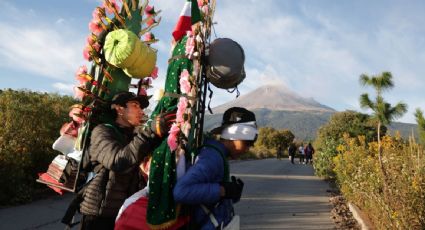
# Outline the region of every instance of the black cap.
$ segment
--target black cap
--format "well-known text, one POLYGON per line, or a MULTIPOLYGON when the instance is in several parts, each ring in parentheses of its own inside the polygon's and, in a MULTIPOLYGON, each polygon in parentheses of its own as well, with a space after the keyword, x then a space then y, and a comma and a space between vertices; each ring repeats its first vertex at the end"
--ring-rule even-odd
POLYGON ((240 107, 233 107, 226 110, 223 115, 223 118, 221 126, 213 129, 210 133, 216 134, 220 134, 223 129, 228 126, 233 124, 240 123, 252 122, 256 122, 255 114, 252 112, 244 108, 240 107))
POLYGON ((149 106, 149 101, 147 96, 141 95, 137 96, 137 95, 131 92, 127 92, 126 91, 118 93, 112 98, 111 105, 114 104, 124 106, 126 106, 126 103, 130 101, 135 101, 139 102, 141 108, 145 108, 149 106))
POLYGON ((242 123, 256 121, 255 114, 252 112, 244 108, 238 107, 232 107, 225 111, 224 115, 223 113, 223 118, 222 125, 229 125, 237 123, 242 123))

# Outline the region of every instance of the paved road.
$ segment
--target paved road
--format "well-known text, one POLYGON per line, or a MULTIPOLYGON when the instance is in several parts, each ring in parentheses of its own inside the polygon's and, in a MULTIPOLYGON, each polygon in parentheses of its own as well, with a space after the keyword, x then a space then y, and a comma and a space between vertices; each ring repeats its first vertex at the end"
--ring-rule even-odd
MULTIPOLYGON (((235 162, 231 163, 231 172, 242 179, 246 183, 242 199, 236 206, 236 211, 241 217, 241 229, 332 229, 334 226, 330 218, 331 209, 326 191, 328 185, 313 175, 313 168, 309 165, 293 165, 286 159, 280 161, 275 159, 267 159, 263 160, 235 162)), ((59 222, 71 198, 71 194, 60 197, 54 197, 49 199, 37 201, 30 204, 16 207, 0 209, 0 229, 4 230, 25 229, 64 229, 64 225, 59 222)))
POLYGON ((280 161, 275 159, 266 159, 258 161, 249 161, 237 162, 231 165, 233 174, 241 178, 245 183, 244 192, 241 201, 236 206, 236 211, 241 217, 241 229, 333 229, 334 225, 330 217, 331 206, 329 202, 329 198, 326 190, 329 188, 327 183, 314 176, 312 165, 292 164, 286 159, 280 161))

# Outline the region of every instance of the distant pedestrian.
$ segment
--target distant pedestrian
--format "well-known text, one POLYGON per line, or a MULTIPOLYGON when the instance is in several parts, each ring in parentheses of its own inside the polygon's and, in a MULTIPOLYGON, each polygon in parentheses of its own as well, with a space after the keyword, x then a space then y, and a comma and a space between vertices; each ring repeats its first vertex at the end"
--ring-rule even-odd
POLYGON ((310 142, 305 148, 304 150, 306 158, 306 164, 308 163, 312 164, 312 161, 313 155, 315 151, 312 145, 311 144, 310 142))
POLYGON ((298 150, 300 156, 299 160, 300 158, 300 164, 303 164, 304 162, 305 155, 303 143, 302 142, 298 150))
POLYGON ((291 143, 288 148, 288 152, 290 156, 291 160, 291 163, 294 164, 295 153, 296 151, 296 147, 294 143, 291 143))
POLYGON ((277 159, 281 160, 281 159, 283 155, 283 152, 282 147, 279 143, 276 154, 277 155, 277 159))

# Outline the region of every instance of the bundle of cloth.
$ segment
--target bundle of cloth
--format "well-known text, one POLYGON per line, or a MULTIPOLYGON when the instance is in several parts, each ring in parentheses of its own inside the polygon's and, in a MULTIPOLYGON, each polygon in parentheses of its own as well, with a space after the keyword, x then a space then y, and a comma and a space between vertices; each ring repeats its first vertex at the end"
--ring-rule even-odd
MULTIPOLYGON (((78 171, 78 165, 81 160, 82 152, 76 149, 75 146, 77 141, 78 127, 73 122, 64 124, 61 130, 61 136, 53 143, 52 148, 60 152, 62 154, 57 155, 52 161, 49 165, 47 171, 39 174, 39 179, 46 182, 64 187, 73 188, 76 178, 78 171)), ((56 192, 60 194, 64 194, 64 190, 59 188, 56 186, 48 186, 56 192)))

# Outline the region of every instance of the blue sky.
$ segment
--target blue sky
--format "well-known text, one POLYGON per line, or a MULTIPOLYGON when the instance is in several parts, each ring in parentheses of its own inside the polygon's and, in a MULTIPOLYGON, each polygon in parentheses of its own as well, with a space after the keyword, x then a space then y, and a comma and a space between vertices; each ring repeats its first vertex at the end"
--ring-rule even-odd
MULTIPOLYGON (((359 95, 364 92, 374 93, 358 84, 360 73, 377 74, 383 71, 391 71, 394 77, 395 88, 384 95, 391 104, 402 101, 408 104, 410 110, 398 121, 415 123, 413 113, 416 108, 425 109, 425 5, 425 1, 332 1, 320 0, 314 1, 292 0, 229 0, 218 1, 215 17, 215 30, 217 37, 229 37, 240 43, 245 49, 247 78, 240 86, 241 94, 245 94, 264 84, 279 84, 286 89, 305 97, 311 97, 321 103, 340 111, 351 109, 363 112, 369 112, 360 109, 358 101, 359 95)), ((37 1, 21 0, 0 0, 0 88, 27 89, 36 91, 57 92, 63 94, 72 94, 72 87, 75 83, 74 74, 79 66, 86 63, 81 55, 86 38, 89 33, 88 26, 93 9, 102 3, 98 0, 60 1, 50 0, 37 1)), ((161 41, 154 46, 158 49, 158 65, 160 69, 160 78, 154 82, 154 87, 161 87, 166 69, 166 61, 169 55, 171 32, 183 5, 184 0, 152 0, 151 3, 161 10, 162 22, 153 32, 161 41)), ((235 94, 230 94, 223 90, 215 89, 212 106, 219 105, 235 98, 235 94)))

